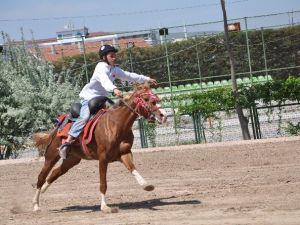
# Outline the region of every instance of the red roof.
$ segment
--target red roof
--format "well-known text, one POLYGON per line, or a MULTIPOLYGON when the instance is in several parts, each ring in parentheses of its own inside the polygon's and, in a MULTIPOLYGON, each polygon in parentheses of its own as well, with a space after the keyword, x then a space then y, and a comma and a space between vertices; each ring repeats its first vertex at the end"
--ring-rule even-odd
MULTIPOLYGON (((81 43, 73 43, 71 44, 54 45, 51 47, 46 47, 40 48, 40 51, 42 55, 42 58, 49 61, 57 61, 63 58, 63 57, 72 56, 83 54, 83 50, 81 46, 81 43)), ((119 38, 116 43, 119 49, 123 49, 127 48, 127 46, 128 42, 132 42, 134 43, 136 47, 148 47, 149 45, 142 37, 130 38, 125 37, 127 38, 119 38)), ((99 49, 102 44, 113 44, 112 41, 97 41, 93 42, 86 42, 85 45, 85 49, 86 53, 90 53, 93 52, 98 53, 99 49)), ((36 43, 47 43, 43 41, 45 40, 51 40, 48 42, 52 42, 57 40, 55 39, 45 39, 41 40, 37 40, 36 43)), ((89 35, 88 37, 94 37, 90 35, 100 36, 99 35, 100 31, 89 35)), ((33 49, 32 47, 31 51, 35 51, 34 47, 33 49)), ((105 33, 106 36, 109 33, 105 33)), ((103 36, 104 32, 102 32, 103 36)))

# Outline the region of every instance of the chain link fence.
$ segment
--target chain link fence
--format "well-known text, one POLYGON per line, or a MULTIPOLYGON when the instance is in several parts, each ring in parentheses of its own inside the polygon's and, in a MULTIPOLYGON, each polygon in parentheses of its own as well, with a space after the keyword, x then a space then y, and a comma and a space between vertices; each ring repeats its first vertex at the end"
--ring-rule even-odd
MULTIPOLYGON (((243 139, 239 122, 236 112, 233 110, 229 113, 221 112, 217 112, 215 118, 201 118, 201 115, 196 119, 188 115, 180 115, 177 119, 177 124, 175 128, 174 117, 171 109, 168 110, 168 121, 166 125, 157 125, 155 128, 155 135, 147 136, 147 132, 144 125, 142 128, 137 120, 133 127, 135 138, 133 148, 171 146, 187 144, 208 143, 239 140, 243 139)), ((257 114, 255 115, 251 114, 250 109, 244 111, 249 120, 249 130, 251 131, 251 139, 272 138, 292 135, 286 131, 289 123, 297 124, 300 120, 300 103, 293 103, 280 106, 265 106, 261 105, 256 107, 257 114)))

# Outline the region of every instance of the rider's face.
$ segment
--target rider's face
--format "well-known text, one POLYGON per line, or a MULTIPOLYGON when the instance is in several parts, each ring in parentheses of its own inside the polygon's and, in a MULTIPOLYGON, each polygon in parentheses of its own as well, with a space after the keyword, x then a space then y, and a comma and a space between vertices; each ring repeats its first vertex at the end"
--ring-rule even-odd
POLYGON ((116 59, 117 57, 115 52, 110 52, 105 56, 107 57, 107 61, 110 65, 114 65, 116 63, 116 59))

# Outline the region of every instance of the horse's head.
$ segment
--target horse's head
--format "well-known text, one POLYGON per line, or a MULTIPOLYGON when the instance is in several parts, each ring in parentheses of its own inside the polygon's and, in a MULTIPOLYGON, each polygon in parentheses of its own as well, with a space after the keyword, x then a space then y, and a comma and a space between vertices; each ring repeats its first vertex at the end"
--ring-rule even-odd
POLYGON ((167 118, 166 111, 160 107, 158 103, 160 100, 158 96, 154 94, 150 87, 149 83, 145 82, 147 83, 136 85, 133 93, 130 97, 130 101, 131 101, 135 112, 139 115, 142 116, 150 122, 154 122, 156 121, 161 124, 165 122, 167 118))

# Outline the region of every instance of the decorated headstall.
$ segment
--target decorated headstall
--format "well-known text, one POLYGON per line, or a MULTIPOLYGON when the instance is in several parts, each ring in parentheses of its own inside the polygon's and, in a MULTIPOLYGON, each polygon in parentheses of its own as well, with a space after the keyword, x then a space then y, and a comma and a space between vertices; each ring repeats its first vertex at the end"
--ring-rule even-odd
POLYGON ((133 102, 135 106, 135 112, 141 116, 142 116, 147 119, 150 119, 152 115, 155 111, 159 110, 159 108, 156 103, 158 103, 160 100, 158 96, 156 95, 155 95, 150 89, 145 92, 137 93, 138 94, 134 95, 133 102))

